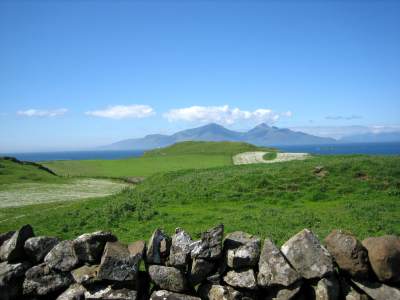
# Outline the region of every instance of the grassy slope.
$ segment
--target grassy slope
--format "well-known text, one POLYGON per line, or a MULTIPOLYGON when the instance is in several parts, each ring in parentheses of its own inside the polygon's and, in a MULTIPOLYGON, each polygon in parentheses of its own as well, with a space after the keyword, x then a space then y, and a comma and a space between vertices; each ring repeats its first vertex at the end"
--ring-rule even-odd
POLYGON ((19 163, 8 159, 0 158, 0 189, 4 188, 6 184, 17 183, 30 183, 34 182, 43 183, 60 183, 67 182, 67 179, 56 176, 44 170, 40 169, 35 165, 19 163))
POLYGON ((280 164, 232 166, 200 170, 184 170, 151 176, 135 189, 126 190, 121 194, 105 198, 85 201, 7 209, 0 210, 0 219, 7 220, 0 223, 0 232, 17 228, 20 224, 31 223, 39 234, 52 234, 70 238, 83 232, 102 229, 114 231, 123 241, 130 241, 141 238, 148 238, 155 227, 161 227, 172 233, 176 226, 183 227, 196 236, 203 230, 218 223, 225 223, 227 232, 240 229, 263 236, 268 236, 281 243, 301 229, 308 226, 324 237, 331 229, 340 228, 351 230, 360 238, 372 235, 385 234, 400 234, 400 157, 334 156, 322 156, 303 161, 293 161, 280 164), (322 164, 328 172, 323 178, 313 174, 314 167, 322 164), (62 209, 55 209, 59 205, 64 205, 62 209))
POLYGON ((219 166, 224 166, 232 164, 231 156, 237 153, 259 149, 255 146, 244 143, 222 142, 183 142, 168 147, 147 152, 143 157, 115 160, 104 160, 60 161, 46 162, 42 164, 61 175, 74 176, 107 177, 123 177, 148 176, 160 172, 174 171, 183 169, 196 168, 207 168, 219 166))

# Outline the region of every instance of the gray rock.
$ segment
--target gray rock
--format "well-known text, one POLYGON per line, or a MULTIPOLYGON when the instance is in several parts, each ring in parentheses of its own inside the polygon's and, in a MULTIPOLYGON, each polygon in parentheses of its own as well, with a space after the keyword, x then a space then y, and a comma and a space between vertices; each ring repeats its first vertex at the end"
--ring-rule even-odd
POLYGON ((288 300, 295 299, 299 292, 301 288, 302 282, 299 281, 297 282, 291 286, 287 287, 275 287, 271 289, 267 289, 268 293, 264 300, 288 300))
POLYGON ((45 263, 51 268, 55 270, 64 271, 69 271, 78 265, 79 261, 77 256, 75 252, 73 242, 69 240, 66 240, 59 243, 50 250, 44 259, 45 263))
POLYGON ((64 290, 73 282, 72 278, 69 273, 64 272, 62 273, 57 273, 51 269, 44 263, 40 265, 35 266, 28 270, 25 274, 25 279, 23 285, 23 294, 31 296, 43 296, 64 290))
POLYGON ((169 236, 164 233, 161 229, 156 229, 152 235, 149 241, 146 256, 146 264, 164 264, 168 257, 170 252, 171 240, 169 236))
POLYGON ((75 252, 81 264, 82 263, 97 263, 99 262, 105 246, 106 242, 114 242, 118 240, 113 234, 109 232, 98 231, 96 232, 83 234, 74 240, 73 241, 75 252))
POLYGON ((204 284, 199 287, 198 292, 202 299, 215 300, 240 300, 244 298, 241 292, 240 292, 229 286, 226 286, 214 284, 204 284))
POLYGON ((374 237, 365 239, 362 243, 368 251, 369 260, 371 264, 373 270, 376 275, 380 281, 387 282, 400 282, 400 238, 396 236, 390 235, 379 237, 374 237))
POLYGON ((81 267, 72 271, 71 272, 72 278, 73 276, 75 282, 81 284, 92 284, 98 281, 97 275, 99 271, 99 265, 85 265, 81 267))
POLYGON ((222 254, 222 241, 224 229, 223 223, 217 226, 203 233, 202 234, 200 242, 196 243, 191 253, 191 257, 194 258, 211 259, 209 260, 215 259, 219 259, 222 254))
POLYGON ((58 296, 56 300, 84 300, 85 298, 84 294, 86 290, 82 285, 78 284, 72 284, 71 286, 60 295, 58 296))
POLYGON ((370 298, 365 294, 361 293, 358 291, 356 291, 349 283, 348 284, 344 278, 340 278, 340 283, 342 294, 344 298, 344 300, 367 300, 370 298))
POLYGON ((297 272, 292 268, 283 255, 274 243, 270 240, 266 239, 263 246, 259 262, 259 270, 257 278, 258 282, 258 285, 264 288, 269 287, 276 285, 289 286, 291 285, 301 278, 297 272))
POLYGON ((127 247, 127 246, 122 244, 118 242, 107 242, 104 251, 99 268, 98 277, 100 279, 106 280, 121 281, 135 281, 137 276, 140 260, 140 256, 131 256, 127 247))
POLYGON ((317 237, 308 229, 305 229, 300 232, 291 238, 281 247, 281 251, 285 256, 291 265, 295 268, 299 275, 307 279, 317 278, 321 278, 333 272, 333 265, 332 258, 328 251, 321 245, 317 237))
POLYGON ((340 296, 340 285, 338 281, 334 276, 327 278, 323 278, 319 280, 317 286, 314 288, 315 292, 315 299, 318 300, 338 300, 340 296))
POLYGON ((374 282, 376 283, 365 282, 367 281, 352 280, 353 283, 370 297, 375 300, 399 300, 400 298, 400 289, 386 285, 382 283, 374 282))
POLYGON ((188 284, 186 279, 184 275, 180 270, 173 267, 169 267, 158 265, 150 265, 148 271, 151 279, 160 289, 164 289, 175 292, 185 292, 188 288, 188 284))
POLYGON ((30 238, 25 241, 24 248, 25 252, 31 261, 37 264, 42 262, 44 258, 47 254, 55 245, 59 243, 59 239, 54 237, 38 236, 40 237, 34 237, 30 238))
POLYGON ((159 290, 153 292, 150 297, 151 300, 200 300, 202 299, 194 296, 193 296, 182 294, 172 292, 165 290, 159 290))
POLYGON ((128 250, 131 256, 139 256, 141 260, 142 259, 145 259, 146 251, 146 245, 145 241, 140 240, 129 244, 128 246, 128 250))
POLYGON ((197 285, 203 281, 212 273, 215 268, 215 263, 212 261, 210 261, 202 259, 194 259, 192 263, 192 264, 189 276, 190 283, 193 285, 197 285))
POLYGON ((248 269, 250 270, 242 271, 238 271, 232 270, 227 272, 227 273, 224 277, 224 281, 231 286, 239 288, 243 288, 252 290, 257 289, 257 285, 255 275, 253 269, 248 269))
POLYGON ((4 241, 0 248, 0 260, 5 261, 14 262, 23 260, 25 255, 24 250, 24 244, 27 239, 34 236, 33 230, 30 225, 24 225, 9 238, 8 240, 4 241))
POLYGON ((10 231, 2 233, 0 235, 0 247, 1 247, 3 243, 12 237, 12 235, 16 232, 14 231, 10 231))
POLYGON ((239 269, 251 267, 257 265, 259 259, 261 247, 261 243, 260 238, 240 231, 236 231, 227 235, 224 241, 224 248, 226 252, 226 261, 228 266, 235 269, 239 269))
POLYGON ((193 241, 190 235, 180 228, 177 228, 174 235, 173 234, 169 260, 169 264, 174 267, 179 268, 186 269, 187 266, 190 260, 191 245, 193 241))
POLYGON ((12 299, 16 298, 17 295, 21 294, 23 278, 26 270, 29 268, 29 264, 25 262, 23 263, 19 263, 11 264, 3 261, 0 265, 0 298, 5 300, 12 299))
POLYGON ((136 291, 124 288, 120 289, 115 289, 110 286, 98 286, 96 287, 87 288, 85 292, 85 299, 90 300, 94 300, 98 299, 105 300, 136 300, 138 296, 136 291))
POLYGON ((333 230, 325 239, 325 243, 328 251, 334 258, 340 269, 346 272, 353 277, 362 278, 368 278, 370 271, 369 263, 368 258, 368 252, 357 239, 354 235, 340 230, 333 230))

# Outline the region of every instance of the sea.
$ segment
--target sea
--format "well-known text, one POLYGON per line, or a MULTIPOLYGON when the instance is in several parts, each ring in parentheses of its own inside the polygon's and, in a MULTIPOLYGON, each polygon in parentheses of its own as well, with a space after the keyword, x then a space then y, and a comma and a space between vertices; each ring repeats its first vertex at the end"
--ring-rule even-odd
MULTIPOLYGON (((281 146, 275 146, 283 152, 303 152, 321 155, 346 155, 357 154, 380 155, 400 155, 400 142, 392 142, 390 143, 359 143, 339 144, 311 145, 281 146)), ((31 161, 35 162, 42 161, 65 160, 86 160, 105 159, 109 160, 143 156, 144 150, 116 150, 114 151, 70 151, 48 152, 15 153, 0 153, 0 156, 11 156, 24 161, 31 161)))

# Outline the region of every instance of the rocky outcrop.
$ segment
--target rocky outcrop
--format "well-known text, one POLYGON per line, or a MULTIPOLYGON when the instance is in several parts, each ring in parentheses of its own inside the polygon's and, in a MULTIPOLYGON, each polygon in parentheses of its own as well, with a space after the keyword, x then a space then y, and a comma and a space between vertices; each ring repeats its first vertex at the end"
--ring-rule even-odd
POLYGON ((0 300, 23 299, 46 299, 69 300, 97 299, 144 300, 149 299, 166 300, 279 300, 302 299, 335 300, 400 299, 398 237, 390 236, 366 239, 362 244, 351 233, 337 230, 332 231, 325 240, 326 248, 320 243, 319 239, 312 231, 305 229, 292 237, 279 249, 271 239, 265 239, 262 244, 259 237, 239 231, 228 234, 223 240, 224 226, 219 225, 202 233, 200 239, 196 241, 181 228, 176 229, 172 237, 160 229, 154 231, 147 245, 141 240, 128 244, 120 243, 112 233, 99 231, 81 235, 75 239, 62 241, 51 237, 33 237, 33 229, 28 224, 17 231, 0 235, 2 239, 0 270, 0 300))

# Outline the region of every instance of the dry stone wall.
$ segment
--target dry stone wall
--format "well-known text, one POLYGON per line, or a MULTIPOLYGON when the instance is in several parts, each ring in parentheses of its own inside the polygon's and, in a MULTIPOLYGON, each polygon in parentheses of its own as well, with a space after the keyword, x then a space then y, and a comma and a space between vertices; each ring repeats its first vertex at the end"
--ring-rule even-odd
POLYGON ((110 299, 197 300, 201 299, 222 300, 247 299, 290 299, 351 300, 374 299, 379 300, 400 299, 400 238, 395 236, 385 236, 365 239, 362 243, 352 234, 339 230, 332 231, 322 243, 311 230, 304 229, 278 248, 270 239, 263 240, 256 236, 239 231, 224 235, 224 225, 219 225, 204 232, 199 240, 193 240, 189 233, 178 227, 172 238, 160 229, 155 230, 148 242, 137 241, 127 245, 120 242, 112 233, 99 231, 82 235, 73 240, 61 241, 55 237, 35 236, 31 225, 26 225, 14 232, 0 234, 0 299, 49 299, 66 300, 89 299, 110 299))

